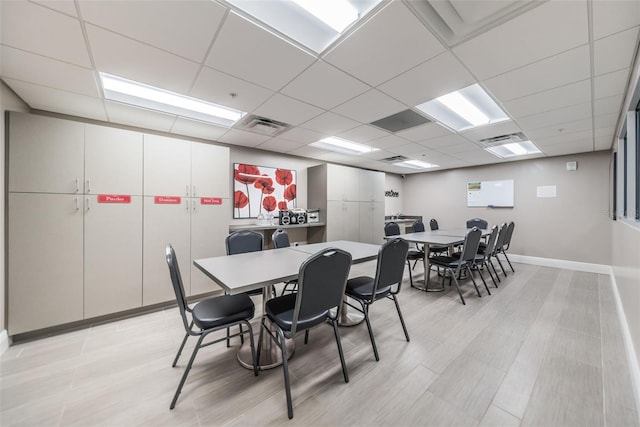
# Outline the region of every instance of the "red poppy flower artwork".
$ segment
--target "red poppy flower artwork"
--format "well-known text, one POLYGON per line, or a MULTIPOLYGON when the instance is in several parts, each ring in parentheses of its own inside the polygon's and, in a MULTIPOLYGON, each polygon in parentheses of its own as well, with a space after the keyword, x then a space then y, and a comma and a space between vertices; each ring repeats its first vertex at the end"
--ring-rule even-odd
POLYGON ((278 211, 291 209, 296 207, 296 170, 260 166, 248 164, 234 163, 234 185, 233 218, 255 218, 261 214, 272 213, 278 216, 278 211))

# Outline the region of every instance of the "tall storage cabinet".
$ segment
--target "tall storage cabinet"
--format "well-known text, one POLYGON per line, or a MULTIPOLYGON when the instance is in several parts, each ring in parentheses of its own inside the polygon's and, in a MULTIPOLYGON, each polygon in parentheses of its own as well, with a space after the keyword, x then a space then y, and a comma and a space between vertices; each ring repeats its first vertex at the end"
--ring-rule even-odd
POLYGON ((321 238, 327 241, 336 240, 349 240, 370 243, 379 243, 383 232, 384 216, 384 173, 330 164, 311 167, 308 171, 308 207, 319 208, 326 224, 325 233, 321 238))
POLYGON ((204 276, 191 287, 192 256, 205 257, 223 254, 229 219, 229 148, 169 138, 171 145, 161 138, 132 131, 29 114, 11 113, 9 118, 7 267, 8 289, 8 332, 13 335, 123 311, 174 299, 163 250, 167 243, 173 243, 182 264, 182 275, 190 294, 208 292, 218 289, 204 276), (169 197, 170 204, 160 196, 178 196, 180 203, 169 197))

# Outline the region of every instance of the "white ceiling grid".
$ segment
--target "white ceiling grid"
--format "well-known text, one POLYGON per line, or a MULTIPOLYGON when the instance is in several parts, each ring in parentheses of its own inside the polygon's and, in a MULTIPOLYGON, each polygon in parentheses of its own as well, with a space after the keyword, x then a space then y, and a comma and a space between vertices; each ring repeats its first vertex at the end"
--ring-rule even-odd
POLYGON ((419 173, 378 160, 399 155, 438 164, 440 169, 504 162, 481 149, 480 139, 522 131, 542 149, 541 157, 608 149, 612 143, 638 46, 640 23, 640 1, 614 0, 516 0, 471 2, 464 0, 385 0, 319 55, 272 31, 222 1, 177 0, 120 2, 83 0, 35 1, 1 1, 0 78, 33 109, 42 110, 267 150, 397 173, 419 173), (104 101, 98 72, 109 73, 287 123, 293 127, 274 138, 234 128, 230 129, 104 101), (504 108, 512 120, 458 133, 432 122, 394 133, 375 127, 371 122, 399 112, 477 82, 504 108), (325 136, 337 136, 376 147, 381 150, 357 157, 307 146, 325 136), (441 18, 450 28, 447 34, 436 21, 441 18), (427 10, 437 10, 441 16, 429 16, 427 10))

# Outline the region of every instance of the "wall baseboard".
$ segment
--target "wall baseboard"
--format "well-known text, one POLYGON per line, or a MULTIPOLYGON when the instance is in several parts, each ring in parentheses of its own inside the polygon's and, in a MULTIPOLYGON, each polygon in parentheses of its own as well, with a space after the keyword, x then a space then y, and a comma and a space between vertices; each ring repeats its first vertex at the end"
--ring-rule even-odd
POLYGON ((4 353, 9 347, 9 341, 8 334, 6 329, 0 331, 0 355, 4 353))
POLYGON ((513 254, 508 254, 511 261, 527 264, 566 269, 576 271, 580 271, 610 275, 611 273, 611 267, 608 265, 596 264, 572 261, 565 260, 544 258, 513 254))
POLYGON ((634 345, 627 322, 614 273, 613 268, 610 268, 610 275, 614 296, 615 302, 617 309, 620 326, 621 326, 626 353, 629 366, 631 380, 635 396, 637 413, 640 423, 640 368, 634 345))

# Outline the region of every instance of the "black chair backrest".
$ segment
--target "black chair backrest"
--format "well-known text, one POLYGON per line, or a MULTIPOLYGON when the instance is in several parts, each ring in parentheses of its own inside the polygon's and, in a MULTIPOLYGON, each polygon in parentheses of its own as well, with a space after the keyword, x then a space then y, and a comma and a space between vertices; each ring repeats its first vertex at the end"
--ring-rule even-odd
POLYGON ((166 247, 166 259, 169 269, 170 276, 176 299, 178 305, 185 329, 190 330, 186 314, 186 311, 189 311, 180 271, 176 255, 170 243, 166 247))
POLYGON ((486 257, 487 256, 491 255, 494 251, 496 242, 498 237, 499 229, 497 225, 494 225, 491 230, 492 230, 488 240, 487 241, 484 253, 486 257))
POLYGON ((413 232, 424 232, 425 230, 425 228, 424 224, 421 220, 417 220, 412 224, 413 232))
POLYGON ((478 227, 474 227, 469 231, 468 231, 464 241, 463 248, 460 259, 462 261, 470 261, 475 260, 481 238, 482 233, 478 227))
POLYGON ((404 272, 407 254, 409 249, 409 243, 405 240, 401 238, 395 238, 384 243, 381 247, 378 252, 376 271, 374 282, 374 286, 372 294, 375 295, 377 290, 397 284, 399 292, 404 272))
POLYGON ((434 231, 439 229, 439 227, 438 223, 436 219, 431 219, 430 222, 430 228, 433 232, 434 231))
POLYGON ((509 248, 514 229, 515 225, 513 221, 512 221, 508 223, 508 226, 503 245, 504 250, 507 250, 509 248))
POLYGON ((300 265, 298 280, 298 291, 292 321, 291 334, 295 334, 298 322, 304 319, 312 319, 325 314, 328 310, 338 307, 342 302, 350 269, 352 258, 351 253, 335 248, 327 248, 311 256, 300 265))
POLYGON ((488 223, 486 220, 479 218, 475 218, 468 220, 466 223, 466 227, 469 228, 477 227, 481 229, 485 229, 488 228, 488 223))
POLYGON ((508 227, 507 223, 503 223, 500 227, 494 250, 493 252, 500 251, 503 247, 505 243, 508 227))
POLYGON ((389 222, 385 224, 384 228, 385 236, 393 236, 400 235, 400 228, 398 224, 394 222, 389 222))
POLYGON ((226 237, 225 242, 227 255, 231 255, 259 251, 263 250, 263 242, 264 238, 262 234, 254 231, 238 231, 230 234, 226 237))
POLYGON ((278 229, 272 234, 272 238, 273 244, 275 249, 281 248, 290 247, 290 242, 288 234, 286 230, 282 229, 278 229))

